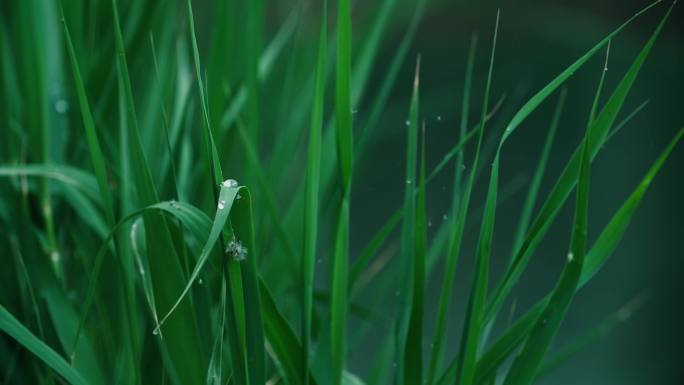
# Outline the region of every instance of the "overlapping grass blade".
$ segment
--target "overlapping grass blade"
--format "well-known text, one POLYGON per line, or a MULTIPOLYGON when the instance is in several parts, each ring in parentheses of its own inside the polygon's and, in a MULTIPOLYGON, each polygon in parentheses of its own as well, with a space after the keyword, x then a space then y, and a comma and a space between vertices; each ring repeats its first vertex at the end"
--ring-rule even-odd
MULTIPOLYGON (((146 241, 157 310, 163 313, 171 308, 178 294, 184 287, 183 273, 172 242, 170 233, 164 218, 154 214, 146 214, 144 218, 146 241)), ((174 316, 170 318, 166 324, 164 344, 173 364, 173 371, 183 383, 198 383, 204 380, 206 369, 202 357, 193 309, 188 301, 179 306, 174 316)), ((133 177, 139 203, 145 206, 158 203, 158 196, 143 149, 135 108, 118 11, 117 0, 111 0, 114 18, 114 31, 120 74, 125 93, 128 119, 130 129, 129 136, 133 177)), ((133 315, 134 309, 129 307, 129 312, 133 315)))
POLYGON ((568 90, 562 89, 555 109, 553 114, 545 142, 526 197, 523 206, 513 242, 511 259, 520 247, 523 241, 528 228, 544 174, 557 129, 560 119, 568 90))
MULTIPOLYGON (((475 364, 482 334, 484 310, 489 271, 489 261, 493 236, 498 186, 498 163, 496 157, 492 168, 478 243, 475 256, 475 268, 461 340, 456 376, 457 384, 468 385, 472 383, 475 371, 475 364)), ((496 49, 500 11, 497 14, 485 93, 480 121, 484 122, 487 109, 496 49)), ((484 124, 482 122, 480 132, 480 142, 484 134, 484 124)), ((477 167, 473 167, 470 178, 474 175, 477 167)))
MULTIPOLYGON (((578 288, 582 287, 596 274, 609 258, 621 240, 636 210, 653 180, 673 150, 684 134, 684 127, 682 127, 661 153, 637 187, 614 215, 610 221, 605 227, 591 248, 586 254, 583 268, 579 281, 578 288)), ((489 377, 525 338, 551 297, 547 296, 538 302, 512 325, 487 351, 478 362, 477 378, 483 380, 489 377)))
MULTIPOLYGON (((488 323, 492 320, 517 281, 520 275, 527 265, 534 251, 562 206, 567 199, 576 182, 580 163, 580 152, 578 148, 569 161, 533 222, 521 246, 489 302, 485 318, 488 323)), ((592 160, 604 142, 610 128, 614 122, 633 83, 654 42, 670 12, 669 9, 653 34, 641 51, 593 123, 592 136, 588 141, 590 158, 592 160)), ((648 6, 636 14, 611 33, 553 80, 524 105, 522 109, 514 116, 504 132, 500 147, 517 126, 546 98, 592 56, 637 17, 647 10, 654 6, 657 2, 648 6)))
MULTIPOLYGON (((571 243, 566 262, 560 277, 552 292, 548 303, 537 319, 521 351, 514 361, 504 381, 504 385, 529 384, 533 381, 549 346, 557 333, 575 294, 583 266, 586 248, 588 229, 590 161, 589 141, 591 137, 591 131, 594 124, 594 118, 606 71, 603 69, 588 121, 586 131, 581 148, 581 157, 576 200, 575 215, 571 238, 571 243)), ((606 64, 608 59, 608 46, 606 57, 606 64)))

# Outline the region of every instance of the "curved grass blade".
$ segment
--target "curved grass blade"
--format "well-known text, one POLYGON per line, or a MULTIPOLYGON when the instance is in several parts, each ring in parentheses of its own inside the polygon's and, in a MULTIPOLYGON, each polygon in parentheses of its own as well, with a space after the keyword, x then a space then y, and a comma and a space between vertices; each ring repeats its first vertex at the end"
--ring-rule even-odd
POLYGON ((303 376, 304 384, 307 385, 311 382, 308 376, 310 357, 312 326, 313 288, 318 222, 318 210, 319 202, 321 147, 325 94, 327 42, 327 0, 324 0, 315 75, 313 106, 311 116, 311 125, 309 141, 305 193, 304 227, 303 234, 303 300, 302 329, 302 366, 300 370, 303 376))
POLYGON ((232 180, 226 180, 221 185, 217 207, 214 219, 207 239, 197 260, 197 262, 191 273, 183 290, 166 314, 160 319, 159 323, 155 329, 153 334, 158 334, 161 327, 181 303, 199 276, 202 269, 209 258, 210 254, 219 238, 226 223, 227 223, 231 210, 239 189, 236 181, 232 180))
MULTIPOLYGON (((153 286, 155 295, 155 306, 161 312, 165 312, 172 307, 177 295, 184 287, 183 271, 176 253, 168 226, 162 216, 145 214, 144 219, 146 242, 153 286)), ((126 56, 125 47, 118 11, 117 0, 112 0, 115 40, 117 53, 118 71, 121 83, 124 87, 128 121, 131 128, 128 137, 132 158, 131 166, 139 204, 146 206, 153 205, 159 201, 157 192, 143 148, 140 129, 138 123, 126 56)), ((201 351, 193 306, 187 302, 179 307, 174 317, 168 320, 163 345, 171 358, 168 362, 174 364, 171 372, 175 372, 182 383, 200 383, 205 379, 206 367, 201 351)), ((131 328, 137 327, 137 322, 133 319, 135 313, 133 304, 128 304, 131 328)), ((128 293, 126 297, 130 301, 133 297, 131 288, 127 287, 128 293)))
POLYGON ((28 350, 40 359, 68 382, 73 385, 87 385, 86 380, 56 352, 37 337, 6 310, 4 306, 0 305, 0 329, 5 333, 14 339, 22 346, 28 350))
POLYGON ((94 201, 100 201, 101 197, 98 191, 98 186, 93 175, 81 169, 67 165, 47 164, 22 164, 20 165, 0 165, 0 177, 27 176, 32 176, 49 178, 58 181, 79 191, 94 201))

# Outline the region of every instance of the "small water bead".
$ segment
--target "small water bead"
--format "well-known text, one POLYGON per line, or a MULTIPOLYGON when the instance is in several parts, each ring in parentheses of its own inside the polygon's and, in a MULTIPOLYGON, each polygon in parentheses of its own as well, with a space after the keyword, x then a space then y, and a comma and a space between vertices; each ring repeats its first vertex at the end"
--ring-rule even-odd
POLYGON ((236 180, 232 179, 228 179, 223 182, 223 187, 236 187, 238 186, 238 182, 236 180))
POLYGON ((63 99, 58 99, 55 103, 54 107, 57 113, 61 114, 65 114, 68 110, 69 109, 69 105, 67 101, 63 99))
POLYGON ((572 252, 569 252, 567 255, 567 260, 568 262, 572 262, 574 258, 574 256, 572 252))
POLYGON ((437 121, 441 121, 442 119, 441 115, 438 115, 436 118, 437 121))
POLYGON ((203 285, 204 283, 204 281, 202 277, 199 277, 197 282, 198 282, 199 285, 203 285))
POLYGON ((410 121, 408 120, 406 120, 405 123, 406 126, 409 126, 410 125, 410 121))
POLYGON ((152 335, 156 335, 155 336, 159 334, 159 329, 157 328, 155 328, 152 333, 154 334, 152 335))
POLYGON ((406 180, 406 184, 410 185, 411 183, 412 185, 412 181, 410 180, 406 180))
POLYGON ((219 210, 223 210, 225 207, 225 200, 221 200, 220 202, 219 200, 218 206, 217 206, 219 210))
POLYGON ((442 220, 447 220, 448 218, 447 214, 443 214, 442 218, 444 219, 442 220))

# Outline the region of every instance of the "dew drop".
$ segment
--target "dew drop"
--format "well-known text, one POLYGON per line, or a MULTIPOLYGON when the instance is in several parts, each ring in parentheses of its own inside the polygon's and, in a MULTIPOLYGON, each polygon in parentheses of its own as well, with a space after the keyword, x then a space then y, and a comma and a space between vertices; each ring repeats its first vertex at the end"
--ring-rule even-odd
POLYGON ((447 214, 443 214, 442 218, 444 219, 442 220, 447 220, 448 218, 447 214))
POLYGON ((221 200, 220 202, 219 200, 218 206, 217 206, 219 210, 223 210, 225 207, 225 200, 221 200))
POLYGON ((57 113, 61 114, 65 114, 68 110, 69 109, 69 105, 67 101, 63 99, 58 99, 55 103, 54 107, 57 113))
POLYGON ((202 277, 198 278, 198 283, 199 285, 203 285, 204 283, 204 281, 202 277))
POLYGON ((152 333, 154 334, 152 335, 156 335, 155 336, 159 334, 159 330, 156 328, 155 328, 152 333))
POLYGON ((410 121, 408 120, 406 120, 405 123, 406 126, 409 126, 410 125, 410 121))
POLYGON ((223 182, 223 187, 236 187, 238 186, 238 182, 236 180, 232 179, 228 179, 223 182))
POLYGON ((410 185, 412 182, 411 180, 406 180, 406 184, 410 185))
POLYGON ((574 258, 574 256, 572 252, 569 252, 567 255, 567 260, 568 262, 572 262, 574 258))
POLYGON ((441 115, 438 115, 436 119, 437 121, 441 121, 442 119, 441 115))

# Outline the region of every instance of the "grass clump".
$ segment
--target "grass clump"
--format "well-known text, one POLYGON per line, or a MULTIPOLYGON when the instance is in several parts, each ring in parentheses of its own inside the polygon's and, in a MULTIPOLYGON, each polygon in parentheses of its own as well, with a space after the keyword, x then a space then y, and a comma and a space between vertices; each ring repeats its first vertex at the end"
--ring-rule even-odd
POLYGON ((576 292, 595 276, 619 244, 649 186, 684 134, 681 128, 595 240, 589 244, 591 165, 600 150, 645 104, 616 124, 627 96, 672 10, 672 5, 602 105, 607 54, 582 140, 535 214, 566 99, 566 83, 656 2, 643 9, 583 54, 515 110, 502 132, 488 129, 503 100, 490 109, 490 94, 497 74, 495 55, 503 12, 496 15, 478 121, 470 119, 471 95, 476 88, 477 35, 473 37, 466 61, 458 140, 435 167, 429 166, 426 121, 422 114, 421 55, 417 56, 412 88, 399 80, 427 2, 420 0, 413 5, 410 23, 391 59, 381 58, 381 45, 398 4, 391 0, 380 2, 369 28, 356 27, 350 0, 292 10, 270 41, 264 40, 267 10, 263 2, 195 4, 190 0, 159 3, 113 0, 110 4, 71 2, 45 4, 27 0, 0 17, 5 151, 0 154, 0 222, 4 228, 0 241, 8 277, 0 304, 2 383, 253 384, 528 384, 548 373, 590 341, 624 321, 643 301, 633 301, 584 334, 580 341, 546 358, 576 292), (411 92, 406 121, 397 131, 406 138, 403 202, 357 253, 352 241, 365 218, 352 209, 364 193, 353 180, 378 155, 369 150, 394 88, 411 92), (500 176, 504 145, 528 118, 558 93, 558 99, 513 238, 511 258, 500 281, 490 278, 496 224, 502 192, 500 176), (574 213, 568 258, 554 288, 499 334, 494 326, 518 281, 574 190, 574 213), (489 172, 468 298, 458 298, 466 317, 458 340, 448 336, 455 283, 466 230, 473 225, 473 200, 479 174, 489 172), (454 167, 449 215, 433 233, 427 212, 432 181, 450 164, 454 167), (57 115, 47 111, 49 93, 59 91, 57 115), (316 20, 314 38, 306 40, 307 15, 316 20), (359 353, 369 362, 363 372, 349 358, 359 353), (42 20, 16 28, 9 15, 24 20, 42 20), (362 102, 372 107, 360 119, 356 110, 362 102), (381 72, 377 90, 372 90, 374 72, 381 72), (362 296, 375 297, 376 306, 368 307, 362 296), (60 75, 59 90, 46 80, 60 75), (68 76, 45 65, 57 62, 68 76), (239 22, 242 11, 247 15, 244 32, 239 22), (486 148, 495 149, 490 168, 486 148), (432 293, 431 280, 437 280, 439 294, 432 293), (205 29, 204 19, 213 17, 213 27, 205 29), (272 81, 283 87, 273 92, 272 81))

